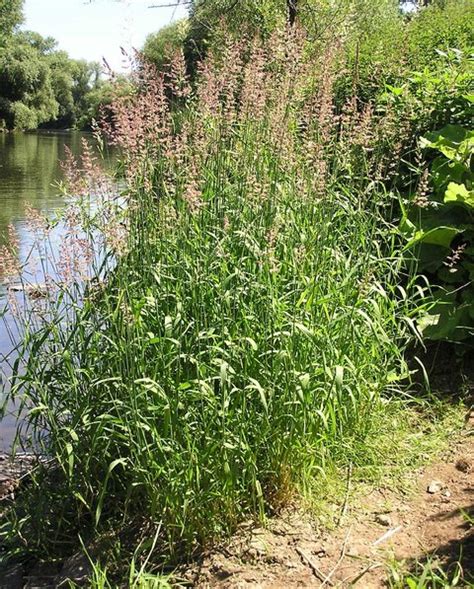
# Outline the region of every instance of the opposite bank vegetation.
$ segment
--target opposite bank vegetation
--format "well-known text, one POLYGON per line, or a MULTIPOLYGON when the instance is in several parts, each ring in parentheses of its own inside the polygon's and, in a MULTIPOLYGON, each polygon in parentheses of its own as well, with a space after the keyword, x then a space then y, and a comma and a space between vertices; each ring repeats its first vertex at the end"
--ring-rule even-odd
MULTIPOLYGON (((0 5, 0 133, 6 131, 35 130, 39 128, 58 129, 90 129, 94 120, 99 118, 101 110, 106 109, 108 103, 112 98, 112 84, 102 75, 107 68, 99 63, 71 58, 67 52, 58 48, 56 39, 49 37, 45 37, 36 32, 23 29, 24 21, 24 0, 1 0, 0 5)), ((129 86, 126 76, 115 76, 114 86, 121 85, 122 92, 128 92, 129 86)))
MULTIPOLYGON (((299 496, 313 501, 338 490, 338 474, 350 467, 359 479, 382 476, 402 438, 404 461, 414 460, 421 438, 410 435, 419 427, 434 429, 441 400, 423 396, 414 381, 423 373, 407 363, 426 339, 455 341, 460 355, 472 340, 474 319, 472 278, 474 225, 471 159, 473 149, 472 108, 472 1, 451 0, 405 15, 392 3, 384 0, 337 6, 307 1, 293 26, 286 24, 285 5, 252 14, 250 2, 215 23, 192 77, 180 50, 162 72, 140 61, 134 70, 135 92, 115 97, 101 132, 120 149, 123 178, 120 193, 85 146, 83 159, 67 162, 68 204, 62 221, 67 227, 57 264, 42 255, 48 296, 33 300, 13 295, 10 302, 22 334, 11 384, 25 418, 19 430, 28 447, 52 460, 36 469, 15 503, 2 512, 3 545, 9 558, 55 561, 84 547, 101 553, 95 573, 111 586, 146 583, 134 574, 145 561, 148 573, 157 573, 231 531, 245 517, 261 518, 299 496), (123 567, 124 554, 133 562, 130 581, 123 567)), ((20 271, 14 246, 2 252, 3 273, 13 281, 20 271)), ((30 224, 39 244, 46 243, 51 224, 32 212, 30 224)))

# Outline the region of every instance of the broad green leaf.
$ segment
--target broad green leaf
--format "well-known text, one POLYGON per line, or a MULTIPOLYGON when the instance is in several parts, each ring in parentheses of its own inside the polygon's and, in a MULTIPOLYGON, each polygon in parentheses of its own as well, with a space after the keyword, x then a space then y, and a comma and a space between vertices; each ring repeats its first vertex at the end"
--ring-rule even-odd
POLYGON ((457 284, 461 285, 466 282, 467 278, 467 273, 463 269, 457 265, 453 267, 448 267, 443 264, 439 269, 437 275, 439 279, 443 282, 447 284, 457 284))
POLYGON ((413 238, 409 241, 405 247, 406 250, 420 243, 424 243, 433 245, 437 245, 449 248, 453 238, 459 234, 459 230, 455 227, 445 226, 440 226, 426 231, 420 230, 416 232, 413 238))
POLYGON ((401 96, 403 93, 405 89, 404 87, 396 87, 389 84, 386 84, 386 88, 395 96, 401 96))
POLYGON ((448 183, 451 181, 459 183, 465 182, 469 177, 469 171, 463 163, 449 161, 443 156, 438 156, 433 162, 431 167, 430 176, 434 187, 437 191, 444 192, 448 183))
POLYGON ((448 142, 458 144, 465 140, 465 138, 470 136, 474 134, 463 127, 459 125, 448 124, 441 129, 437 131, 433 132, 427 134, 426 138, 421 139, 435 145, 439 142, 448 142))
POLYGON ((450 182, 446 191, 444 199, 444 203, 454 202, 458 202, 463 204, 469 207, 474 207, 474 190, 468 190, 464 184, 458 184, 454 182, 450 182))
POLYGON ((429 148, 436 149, 442 153, 450 160, 459 162, 463 162, 468 154, 472 151, 474 138, 474 132, 469 131, 458 125, 447 125, 439 131, 431 133, 420 139, 420 146, 423 148, 429 148))
POLYGON ((474 321, 471 316, 473 303, 466 303, 461 305, 457 305, 454 297, 454 292, 449 292, 440 296, 437 304, 435 304, 430 313, 422 317, 418 322, 418 326, 424 337, 433 340, 461 341, 474 333, 474 321))

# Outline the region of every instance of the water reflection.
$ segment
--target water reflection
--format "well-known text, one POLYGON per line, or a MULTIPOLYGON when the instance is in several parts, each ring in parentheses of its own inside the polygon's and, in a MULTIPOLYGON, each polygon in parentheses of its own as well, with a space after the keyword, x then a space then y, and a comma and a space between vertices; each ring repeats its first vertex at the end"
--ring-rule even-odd
POLYGON ((54 184, 63 177, 60 162, 65 159, 66 145, 75 154, 80 154, 81 140, 84 134, 78 133, 38 133, 32 134, 18 133, 0 134, 0 240, 5 241, 7 233, 6 229, 9 223, 23 225, 25 215, 25 207, 28 203, 33 207, 48 211, 62 206, 63 200, 54 184))
MULTIPOLYGON (((91 142, 92 136, 79 132, 41 132, 37 133, 22 133, 0 134, 0 246, 9 242, 9 226, 12 225, 18 240, 18 257, 21 262, 25 261, 32 247, 34 238, 29 229, 28 206, 50 215, 55 211, 64 207, 66 203, 58 188, 58 184, 63 178, 61 162, 65 160, 68 147, 75 156, 81 154, 81 142, 85 137, 91 142)), ((8 312, 0 321, 0 379, 8 377, 10 370, 9 366, 15 358, 11 353, 13 342, 17 333, 15 316, 8 312)), ((10 445, 14 431, 14 419, 12 415, 7 415, 0 424, 0 452, 10 445)), ((48 247, 55 249, 60 240, 61 229, 57 228, 49 237, 48 247)), ((0 309, 4 308, 8 294, 2 283, 3 278, 0 274, 0 309)), ((36 281, 35 275, 30 275, 25 277, 29 283, 36 281)))

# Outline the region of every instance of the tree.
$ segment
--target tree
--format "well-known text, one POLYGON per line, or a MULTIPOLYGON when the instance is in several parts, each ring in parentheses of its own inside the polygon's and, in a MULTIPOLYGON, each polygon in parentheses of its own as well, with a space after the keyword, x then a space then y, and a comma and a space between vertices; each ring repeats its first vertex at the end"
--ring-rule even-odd
POLYGON ((22 33, 18 33, 7 42, 0 54, 0 95, 3 99, 0 109, 0 118, 4 119, 7 127, 18 128, 35 128, 40 124, 56 117, 58 113, 58 105, 55 99, 49 67, 38 50, 30 41, 29 36, 22 33))
POLYGON ((96 62, 88 62, 85 60, 71 60, 72 76, 72 93, 74 105, 73 120, 74 127, 87 110, 89 105, 88 98, 89 93, 96 89, 100 84, 100 64, 96 62))
POLYGON ((28 31, 16 31, 0 48, 0 127, 20 129, 34 129, 39 126, 74 127, 83 119, 83 114, 90 107, 86 97, 99 83, 100 64, 70 59, 67 53, 56 49, 57 42, 51 37, 44 38, 37 33, 28 31))
POLYGON ((189 22, 186 18, 175 22, 161 29, 156 33, 149 35, 145 43, 142 53, 147 60, 154 64, 159 71, 164 71, 167 67, 176 51, 183 49, 185 41, 187 37, 189 28, 189 22))
POLYGON ((98 63, 91 63, 84 60, 72 60, 65 51, 58 50, 56 40, 51 37, 44 37, 36 32, 18 30, 23 20, 23 0, 0 0, 0 128, 27 129, 34 129, 39 126, 72 127, 90 124, 89 113, 98 110, 97 106, 90 108, 99 95, 97 90, 103 83, 100 79, 100 67, 98 63), (89 99, 90 93, 94 93, 94 100, 89 99))
POLYGON ((13 34, 23 22, 23 4, 24 0, 0 0, 0 46, 5 43, 7 39, 11 37, 13 34))
POLYGON ((80 116, 77 121, 78 128, 85 128, 89 127, 92 120, 106 120, 113 124, 113 111, 109 106, 116 101, 118 97, 124 97, 133 95, 136 90, 130 78, 124 75, 119 75, 110 80, 99 80, 97 84, 84 96, 84 101, 82 105, 80 116))

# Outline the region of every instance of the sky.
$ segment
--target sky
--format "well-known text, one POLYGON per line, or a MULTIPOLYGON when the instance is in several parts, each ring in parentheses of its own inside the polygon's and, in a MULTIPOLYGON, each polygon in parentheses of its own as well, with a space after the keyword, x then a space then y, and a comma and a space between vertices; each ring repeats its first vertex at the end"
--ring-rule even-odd
POLYGON ((174 7, 150 9, 151 4, 171 4, 176 0, 24 0, 25 22, 22 28, 35 31, 45 36, 53 36, 58 42, 58 48, 67 51, 72 58, 93 61, 102 61, 103 57, 115 71, 122 71, 126 65, 119 49, 141 48, 148 34, 156 31, 173 21, 186 15, 185 7, 174 7))

